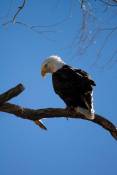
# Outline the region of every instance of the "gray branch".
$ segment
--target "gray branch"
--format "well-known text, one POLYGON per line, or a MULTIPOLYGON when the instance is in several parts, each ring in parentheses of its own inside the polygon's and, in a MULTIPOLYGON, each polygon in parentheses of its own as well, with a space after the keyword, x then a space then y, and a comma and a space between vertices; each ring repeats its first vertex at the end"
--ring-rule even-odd
MULTIPOLYGON (((9 113, 14 115, 23 119, 27 119, 33 121, 42 128, 45 129, 47 128, 42 124, 40 120, 44 118, 57 118, 64 117, 78 119, 82 119, 87 120, 91 122, 95 123, 101 126, 107 130, 108 131, 109 131, 112 136, 117 140, 117 129, 115 125, 107 119, 97 114, 95 114, 95 118, 94 120, 90 120, 85 117, 80 113, 76 113, 75 111, 67 110, 69 109, 55 108, 51 108, 39 109, 35 109, 25 108, 14 104, 8 103, 6 101, 12 98, 20 93, 24 90, 23 85, 19 84, 14 88, 11 89, 5 93, 1 95, 0 96, 1 97, 2 97, 2 103, 1 103, 0 107, 0 111, 3 112, 9 113), (10 94, 9 97, 8 99, 8 94, 10 94), (7 94, 7 98, 6 99, 6 94, 7 94), (3 101, 4 101, 4 105, 3 102, 3 101), (20 92, 19 90, 20 88, 20 92), (9 92, 11 93, 8 93, 9 92)), ((0 99, 1 102, 1 98, 0 99)))
POLYGON ((9 90, 4 93, 0 95, 0 105, 1 105, 7 101, 8 101, 12 98, 18 95, 24 90, 24 86, 22 84, 18 84, 18 85, 9 90))

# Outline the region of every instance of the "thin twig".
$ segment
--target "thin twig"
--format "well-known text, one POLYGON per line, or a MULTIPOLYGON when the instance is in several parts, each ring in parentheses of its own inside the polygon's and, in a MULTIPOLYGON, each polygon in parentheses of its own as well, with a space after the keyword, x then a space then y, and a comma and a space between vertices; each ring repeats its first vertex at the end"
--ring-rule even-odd
POLYGON ((12 19, 13 25, 16 21, 16 19, 19 14, 23 9, 25 7, 26 1, 27 0, 23 0, 22 5, 18 7, 18 9, 14 16, 13 17, 13 21, 12 19))
POLYGON ((117 7, 117 4, 115 4, 117 1, 116 0, 112 0, 114 1, 111 3, 108 1, 102 0, 98 0, 101 2, 109 6, 116 7, 117 7), (114 3, 114 4, 113 5, 113 3, 114 3))
POLYGON ((81 9, 83 6, 84 0, 82 0, 80 1, 81 5, 81 9))
POLYGON ((26 3, 27 0, 23 0, 22 4, 18 7, 18 9, 14 15, 12 19, 2 24, 4 26, 5 26, 11 23, 14 24, 16 23, 16 19, 19 14, 23 9, 25 7, 26 3))

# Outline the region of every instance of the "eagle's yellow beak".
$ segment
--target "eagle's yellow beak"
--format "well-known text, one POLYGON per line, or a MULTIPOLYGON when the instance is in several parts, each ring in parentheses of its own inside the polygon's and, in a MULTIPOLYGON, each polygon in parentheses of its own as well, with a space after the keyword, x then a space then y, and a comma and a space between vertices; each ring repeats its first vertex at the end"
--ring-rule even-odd
POLYGON ((41 73, 42 77, 46 77, 45 76, 47 72, 47 70, 45 66, 42 66, 41 73))

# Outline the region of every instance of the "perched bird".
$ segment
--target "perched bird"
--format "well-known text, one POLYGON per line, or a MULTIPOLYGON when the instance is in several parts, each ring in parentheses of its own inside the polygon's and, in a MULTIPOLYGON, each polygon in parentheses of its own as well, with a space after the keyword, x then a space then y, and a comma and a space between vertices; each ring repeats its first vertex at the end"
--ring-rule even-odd
POLYGON ((41 70, 41 74, 43 77, 47 74, 45 73, 51 73, 52 75, 52 81, 54 90, 56 94, 60 96, 60 97, 65 103, 67 107, 83 114, 87 119, 93 120, 95 116, 94 114, 93 103, 93 86, 96 86, 95 82, 90 78, 89 74, 84 71, 83 70, 74 68, 66 64, 59 56, 54 55, 49 57, 43 62, 41 70))

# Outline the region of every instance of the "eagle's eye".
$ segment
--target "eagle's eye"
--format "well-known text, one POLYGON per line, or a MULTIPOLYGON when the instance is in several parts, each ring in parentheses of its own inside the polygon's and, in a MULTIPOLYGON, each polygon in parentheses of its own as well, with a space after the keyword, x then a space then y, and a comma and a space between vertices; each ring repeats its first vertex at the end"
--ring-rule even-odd
POLYGON ((44 67, 47 68, 48 66, 48 64, 45 64, 44 67))

